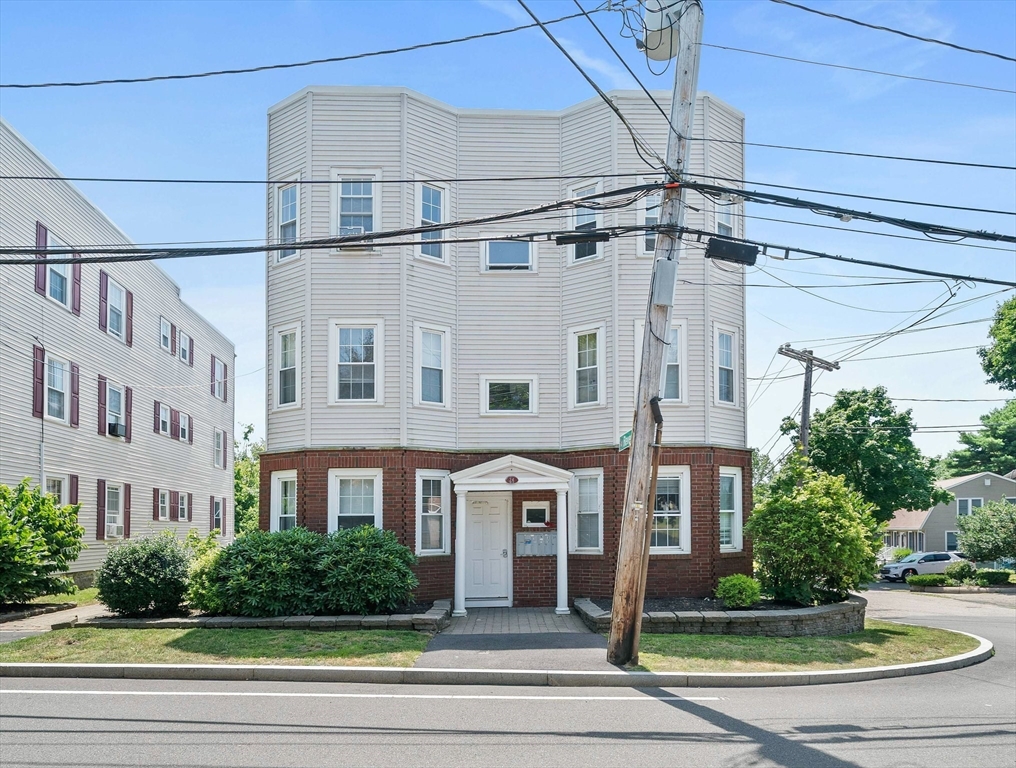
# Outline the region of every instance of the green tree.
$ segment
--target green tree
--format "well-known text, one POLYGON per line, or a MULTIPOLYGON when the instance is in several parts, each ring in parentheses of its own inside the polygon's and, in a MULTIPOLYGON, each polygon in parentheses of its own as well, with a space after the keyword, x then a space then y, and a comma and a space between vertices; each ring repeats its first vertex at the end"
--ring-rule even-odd
POLYGON ((250 441, 254 426, 249 424, 244 426, 242 441, 234 441, 234 481, 235 533, 242 534, 258 529, 259 513, 260 462, 260 456, 265 450, 265 440, 250 441))
POLYGON ((1016 400, 1011 400, 1004 407, 993 410, 979 419, 986 429, 976 432, 960 432, 959 441, 966 447, 950 452, 943 461, 944 470, 949 477, 984 471, 988 471, 1003 475, 1016 468, 1016 400))
POLYGON ((757 448, 752 448, 752 477, 753 493, 756 503, 760 501, 765 492, 768 485, 772 480, 776 471, 776 464, 767 454, 763 453, 757 448))
POLYGON ((989 383, 993 383, 1005 390, 1016 391, 1016 296, 1003 303, 997 308, 993 323, 988 332, 992 341, 988 346, 977 350, 989 383))
MULTIPOLYGON (((897 411, 883 386, 872 389, 840 390, 827 410, 814 412, 809 440, 810 458, 815 467, 830 474, 843 476, 849 485, 876 507, 872 515, 880 522, 889 521, 897 509, 926 509, 950 499, 951 494, 935 486, 934 461, 922 455, 911 439, 915 429, 910 410, 897 411)), ((799 425, 789 420, 783 430, 799 439, 799 425)))
POLYGON ((958 523, 960 530, 960 545, 964 553, 975 561, 987 561, 1016 558, 1016 505, 1001 501, 990 501, 970 514, 959 518, 958 523))

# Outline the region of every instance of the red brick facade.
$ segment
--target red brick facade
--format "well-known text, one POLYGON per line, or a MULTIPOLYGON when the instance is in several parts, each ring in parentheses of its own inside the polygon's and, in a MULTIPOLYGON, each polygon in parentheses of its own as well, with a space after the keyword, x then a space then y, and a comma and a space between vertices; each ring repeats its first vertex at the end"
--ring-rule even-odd
MULTIPOLYGON (((351 450, 309 450, 261 455, 260 496, 260 526, 270 528, 271 473, 284 470, 297 470, 297 524, 322 533, 327 531, 329 468, 383 468, 383 525, 409 547, 416 549, 416 469, 440 469, 455 472, 501 457, 505 453, 459 453, 403 449, 351 450)), ((741 552, 719 552, 719 472, 721 465, 742 468, 742 508, 746 517, 752 506, 751 451, 713 447, 664 447, 660 464, 690 466, 691 554, 653 555, 650 560, 647 597, 710 595, 720 577, 735 573, 752 573, 751 543, 746 537, 741 552)), ((599 597, 612 595, 628 455, 609 448, 547 453, 517 453, 522 457, 567 470, 603 468, 603 555, 571 554, 568 559, 569 600, 577 596, 599 597)), ((556 557, 513 557, 514 606, 554 606, 556 591, 556 557)), ((416 570, 421 583, 416 596, 422 600, 452 597, 454 589, 454 553, 447 555, 421 557, 416 570)), ((523 531, 522 508, 523 501, 550 501, 552 523, 557 523, 556 497, 553 491, 515 491, 513 495, 512 548, 516 531, 523 531)), ((455 506, 453 488, 449 532, 454 547, 455 506)))

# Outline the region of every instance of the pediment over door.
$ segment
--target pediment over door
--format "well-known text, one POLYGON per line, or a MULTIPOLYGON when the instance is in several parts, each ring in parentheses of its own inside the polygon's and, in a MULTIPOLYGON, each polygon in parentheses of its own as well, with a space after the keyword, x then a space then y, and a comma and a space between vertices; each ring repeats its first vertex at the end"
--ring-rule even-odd
POLYGON ((453 473, 450 477, 457 491, 500 491, 523 490, 567 490, 572 477, 572 472, 539 462, 511 454, 453 473))

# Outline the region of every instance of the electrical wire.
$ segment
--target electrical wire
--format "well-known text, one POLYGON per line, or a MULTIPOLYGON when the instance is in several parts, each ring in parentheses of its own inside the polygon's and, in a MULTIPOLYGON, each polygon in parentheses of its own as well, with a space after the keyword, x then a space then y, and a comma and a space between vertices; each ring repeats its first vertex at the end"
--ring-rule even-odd
MULTIPOLYGON (((798 344, 812 343, 847 339, 855 340, 880 336, 883 333, 874 333, 870 334, 866 334, 810 339, 802 339, 794 340, 789 343, 798 344)), ((939 330, 945 328, 949 328, 990 321, 992 317, 985 317, 971 320, 962 321, 940 325, 930 326, 906 332, 911 333, 920 331, 939 330)))
POLYGON ((1011 62, 1016 62, 1016 58, 986 50, 967 47, 952 43, 939 39, 920 36, 894 28, 869 23, 845 16, 823 11, 786 0, 769 0, 775 3, 791 7, 817 15, 850 23, 858 26, 891 33, 915 40, 949 47, 956 50, 992 57, 1011 62))
MULTIPOLYGON (((967 403, 972 402, 1007 402, 1012 398, 917 398, 899 397, 893 396, 891 399, 895 401, 908 402, 938 402, 942 403, 959 402, 967 403)), ((818 396, 836 397, 834 394, 823 392, 813 392, 813 395, 818 396)))

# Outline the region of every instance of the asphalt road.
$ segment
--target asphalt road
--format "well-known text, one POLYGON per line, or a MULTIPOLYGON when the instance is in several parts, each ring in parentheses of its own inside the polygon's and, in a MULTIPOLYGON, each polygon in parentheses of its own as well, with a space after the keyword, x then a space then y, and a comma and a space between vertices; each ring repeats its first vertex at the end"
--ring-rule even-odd
POLYGON ((348 766, 373 765, 528 766, 536 765, 745 767, 850 768, 857 766, 1014 768, 1016 758, 1016 610, 1004 601, 961 600, 886 590, 869 593, 872 615, 971 631, 992 639, 999 651, 993 660, 959 671, 862 683, 794 688, 665 690, 442 687, 299 684, 0 679, 0 766, 348 766))

